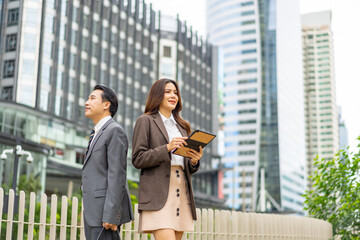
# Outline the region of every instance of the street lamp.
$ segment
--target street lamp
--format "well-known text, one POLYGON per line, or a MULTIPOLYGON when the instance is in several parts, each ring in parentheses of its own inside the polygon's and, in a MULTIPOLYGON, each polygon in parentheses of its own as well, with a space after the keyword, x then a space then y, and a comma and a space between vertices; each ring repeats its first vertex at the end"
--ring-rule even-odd
POLYGON ((22 149, 21 145, 16 145, 15 148, 11 149, 6 149, 1 153, 0 157, 2 160, 6 160, 7 158, 7 154, 11 154, 14 153, 14 164, 13 173, 12 188, 15 192, 16 191, 18 166, 19 163, 18 158, 21 156, 27 155, 26 160, 28 163, 32 163, 33 162, 33 158, 30 152, 22 149))

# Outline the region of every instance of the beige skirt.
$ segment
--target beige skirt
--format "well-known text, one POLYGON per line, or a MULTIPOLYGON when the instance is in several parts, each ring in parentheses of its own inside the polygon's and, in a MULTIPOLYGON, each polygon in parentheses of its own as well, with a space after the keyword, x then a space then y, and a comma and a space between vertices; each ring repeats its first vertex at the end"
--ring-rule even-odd
POLYGON ((156 230, 163 229, 172 229, 176 231, 183 232, 190 232, 194 230, 194 223, 192 215, 190 206, 190 202, 186 178, 185 179, 185 174, 181 166, 172 166, 170 176, 169 192, 167 200, 163 208, 159 210, 155 211, 141 211, 140 213, 139 226, 138 231, 141 233, 150 233, 156 230))

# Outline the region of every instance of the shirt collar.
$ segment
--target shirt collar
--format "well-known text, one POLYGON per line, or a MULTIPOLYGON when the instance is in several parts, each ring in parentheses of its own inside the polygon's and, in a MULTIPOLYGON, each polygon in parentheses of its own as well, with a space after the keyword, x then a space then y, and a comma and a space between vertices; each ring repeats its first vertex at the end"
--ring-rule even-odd
POLYGON ((159 110, 159 113, 161 117, 163 122, 165 123, 165 121, 169 119, 171 121, 176 124, 177 124, 175 119, 174 118, 172 113, 171 116, 168 118, 167 118, 163 115, 162 115, 159 110))
POLYGON ((98 122, 94 128, 96 133, 97 132, 104 126, 104 125, 107 121, 111 119, 111 116, 109 115, 103 118, 98 122))

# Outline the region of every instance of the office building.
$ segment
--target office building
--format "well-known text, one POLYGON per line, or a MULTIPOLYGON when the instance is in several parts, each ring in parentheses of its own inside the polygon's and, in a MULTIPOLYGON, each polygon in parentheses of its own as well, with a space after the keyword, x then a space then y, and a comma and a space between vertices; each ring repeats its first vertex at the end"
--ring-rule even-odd
MULTIPOLYGON (((44 191, 66 193, 70 180, 74 183, 73 190, 79 189, 82 163, 92 123, 84 117, 84 106, 89 93, 96 84, 105 84, 116 91, 119 101, 119 109, 114 118, 120 124, 125 127, 130 143, 133 126, 138 116, 143 113, 148 91, 154 81, 163 76, 162 71, 174 70, 174 74, 168 76, 178 80, 181 87, 184 106, 183 117, 191 123, 194 129, 199 128, 213 133, 212 105, 213 83, 212 58, 212 45, 202 41, 177 19, 174 33, 161 31, 159 27, 163 20, 147 5, 137 0, 132 1, 116 0, 93 1, 67 0, 30 0, 18 1, 1 1, 1 15, 0 35, 2 36, 0 70, 0 127, 1 141, 0 150, 11 148, 18 140, 24 149, 32 151, 35 157, 34 163, 29 165, 21 161, 20 174, 32 172, 41 179, 44 191), (168 68, 163 68, 165 59, 175 57, 168 68)), ((8 183, 12 166, 11 155, 4 163, 2 174, 4 183, 8 183)), ((131 167, 131 148, 129 148, 128 179, 138 181, 138 171, 131 167)), ((204 167, 210 166, 213 153, 211 147, 205 150, 204 167)), ((217 190, 211 189, 202 191, 215 195, 217 190)), ((203 180, 198 183, 200 190, 203 180)))
MULTIPOLYGON (((304 83, 305 109, 306 141, 307 176, 311 175, 314 170, 313 161, 316 156, 329 160, 333 159, 339 148, 339 133, 338 112, 336 102, 334 63, 334 57, 333 36, 331 26, 331 11, 323 11, 325 12, 310 13, 302 16, 303 55, 304 83)), ((308 189, 311 189, 312 184, 308 178, 308 189)))
MULTIPOLYGON (((183 118, 188 120, 193 130, 200 129, 216 134, 218 131, 217 111, 218 107, 217 86, 217 62, 218 49, 210 45, 177 18, 159 14, 160 21, 159 30, 159 78, 166 78, 177 79, 180 89, 183 102, 183 109, 181 113, 183 118)), ((193 177, 193 184, 197 207, 210 207, 223 208, 224 200, 221 199, 221 193, 219 191, 219 175, 224 174, 217 168, 213 168, 214 162, 219 162, 219 157, 217 151, 217 138, 215 138, 210 145, 204 149, 200 170, 193 177)))
POLYGON ((342 108, 338 107, 338 111, 339 115, 338 119, 339 123, 339 149, 347 150, 345 149, 347 149, 349 145, 348 138, 348 132, 344 119, 342 118, 341 109, 342 108))
POLYGON ((233 169, 225 173, 224 193, 227 198, 227 204, 233 208, 245 211, 256 211, 258 203, 258 193, 260 189, 260 169, 265 168, 265 189, 273 200, 266 211, 288 211, 301 213, 303 208, 303 196, 305 185, 305 153, 304 114, 301 54, 301 25, 298 1, 272 0, 243 0, 229 1, 207 0, 207 32, 210 43, 219 46, 223 55, 224 88, 223 90, 224 114, 225 152, 223 160, 225 166, 233 169))

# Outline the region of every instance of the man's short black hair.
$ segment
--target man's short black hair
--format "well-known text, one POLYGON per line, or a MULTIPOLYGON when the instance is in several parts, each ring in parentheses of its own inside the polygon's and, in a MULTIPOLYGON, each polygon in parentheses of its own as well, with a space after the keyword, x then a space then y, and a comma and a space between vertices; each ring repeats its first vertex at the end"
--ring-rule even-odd
POLYGON ((94 91, 97 90, 101 90, 104 92, 101 94, 103 102, 104 101, 109 101, 111 105, 109 110, 111 114, 111 118, 112 116, 113 118, 116 113, 118 108, 118 100, 116 95, 112 89, 103 85, 97 85, 94 87, 94 91))

